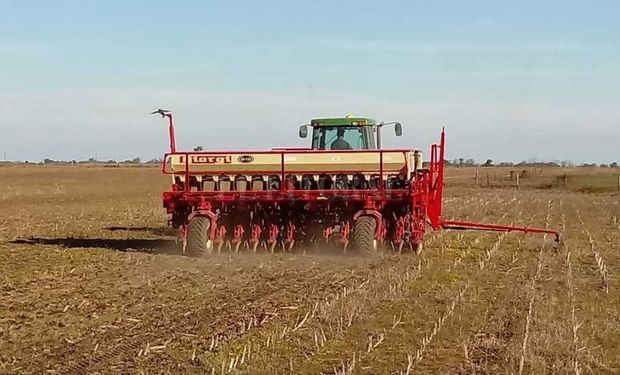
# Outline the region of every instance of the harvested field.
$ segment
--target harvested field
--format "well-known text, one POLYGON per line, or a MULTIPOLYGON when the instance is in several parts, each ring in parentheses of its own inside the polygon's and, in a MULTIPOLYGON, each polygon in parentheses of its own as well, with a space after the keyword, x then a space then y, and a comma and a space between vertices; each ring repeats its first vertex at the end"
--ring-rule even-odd
POLYGON ((176 254, 175 233, 167 229, 159 195, 170 183, 156 168, 124 168, 9 166, 0 169, 0 373, 38 374, 97 373, 382 374, 444 373, 528 374, 533 373, 620 373, 620 196, 614 193, 586 194, 568 189, 533 189, 449 187, 445 198, 446 216, 481 221, 562 228, 565 246, 555 250, 551 236, 448 231, 429 233, 422 253, 368 257, 318 253, 224 254, 198 260, 176 254))

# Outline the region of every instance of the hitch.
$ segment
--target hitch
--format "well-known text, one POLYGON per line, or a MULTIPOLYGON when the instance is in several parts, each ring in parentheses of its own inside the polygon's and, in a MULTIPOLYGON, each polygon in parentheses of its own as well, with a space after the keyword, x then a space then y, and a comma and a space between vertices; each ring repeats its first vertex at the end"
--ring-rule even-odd
POLYGON ((491 224, 462 221, 448 220, 442 220, 441 225, 443 229, 464 230, 481 230, 486 231, 509 232, 535 233, 538 234, 552 234, 555 238, 555 242, 560 243, 560 235, 559 231, 546 229, 507 225, 491 224))

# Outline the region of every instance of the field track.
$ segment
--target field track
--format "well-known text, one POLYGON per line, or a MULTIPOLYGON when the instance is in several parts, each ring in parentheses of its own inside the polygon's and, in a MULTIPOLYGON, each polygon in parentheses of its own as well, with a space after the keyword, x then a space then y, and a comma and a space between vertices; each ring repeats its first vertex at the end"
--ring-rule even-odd
POLYGON ((564 246, 556 250, 552 237, 476 232, 430 232, 421 255, 388 253, 375 257, 356 257, 335 253, 217 254, 212 258, 194 259, 175 254, 174 232, 168 231, 159 196, 170 182, 153 168, 0 167, 0 373, 60 373, 368 374, 473 373, 502 374, 556 373, 561 374, 620 373, 620 195, 538 190, 447 188, 446 216, 472 220, 560 228, 564 234, 564 246))

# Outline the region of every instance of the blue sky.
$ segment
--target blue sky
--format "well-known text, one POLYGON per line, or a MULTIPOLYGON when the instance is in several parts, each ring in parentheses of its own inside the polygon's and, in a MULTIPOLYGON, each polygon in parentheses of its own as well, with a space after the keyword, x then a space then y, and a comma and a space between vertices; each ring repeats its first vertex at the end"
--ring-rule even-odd
POLYGON ((24 160, 88 158, 96 153, 100 159, 160 156, 167 144, 163 122, 146 114, 159 106, 175 110, 180 147, 231 148, 261 148, 304 145, 296 136, 297 126, 313 117, 353 114, 404 122, 405 136, 386 139, 387 145, 427 149, 444 124, 448 129, 448 157, 520 161, 533 159, 599 162, 620 161, 620 1, 274 1, 0 1, 3 21, 0 25, 0 157, 24 160))

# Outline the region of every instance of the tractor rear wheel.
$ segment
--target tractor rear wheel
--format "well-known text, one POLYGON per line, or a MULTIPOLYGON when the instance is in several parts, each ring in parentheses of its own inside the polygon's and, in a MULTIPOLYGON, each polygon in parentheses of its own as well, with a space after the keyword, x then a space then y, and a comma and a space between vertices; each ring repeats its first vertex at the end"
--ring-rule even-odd
POLYGON ((211 221, 209 217, 203 216, 194 216, 190 221, 187 230, 186 247, 186 251, 189 256, 199 257, 201 256, 210 255, 213 251, 213 242, 210 238, 210 233, 211 221))
POLYGON ((352 232, 351 245, 353 251, 355 251, 370 255, 377 253, 378 244, 375 238, 376 224, 376 218, 369 216, 360 216, 356 221, 352 232))

